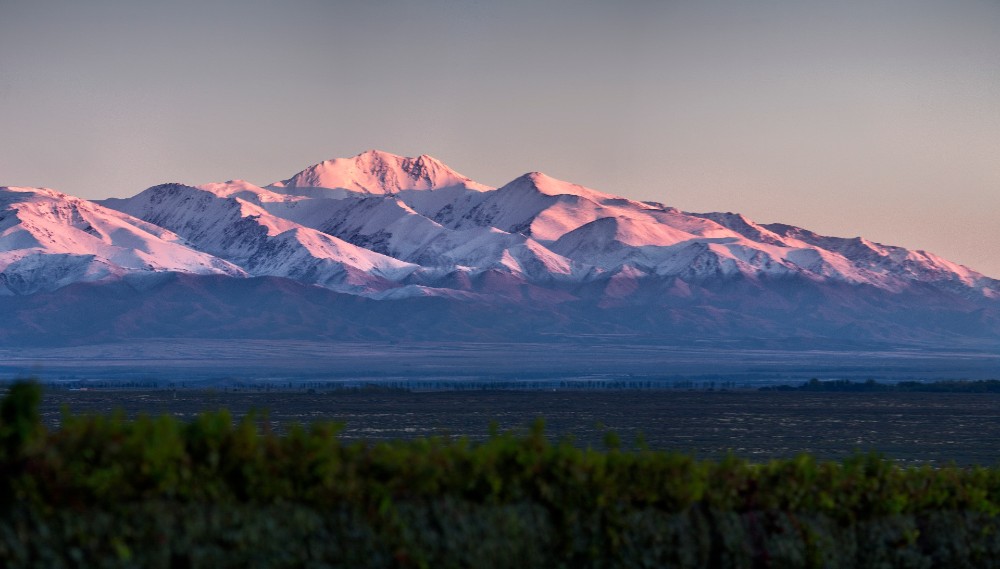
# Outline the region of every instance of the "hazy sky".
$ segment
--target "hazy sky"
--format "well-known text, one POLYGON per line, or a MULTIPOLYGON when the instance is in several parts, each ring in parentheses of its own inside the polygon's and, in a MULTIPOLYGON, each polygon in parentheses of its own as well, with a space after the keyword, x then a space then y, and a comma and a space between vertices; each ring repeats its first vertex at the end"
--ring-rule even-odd
POLYGON ((261 185, 287 177, 314 162, 376 148, 404 155, 431 154, 477 181, 497 186, 531 170, 633 198, 661 201, 688 211, 739 211, 760 222, 784 221, 830 235, 853 236, 928 250, 1000 278, 1000 1, 621 1, 330 1, 200 0, 189 2, 0 0, 0 185, 46 186, 87 198, 126 196, 163 181, 197 183, 242 178, 261 185))

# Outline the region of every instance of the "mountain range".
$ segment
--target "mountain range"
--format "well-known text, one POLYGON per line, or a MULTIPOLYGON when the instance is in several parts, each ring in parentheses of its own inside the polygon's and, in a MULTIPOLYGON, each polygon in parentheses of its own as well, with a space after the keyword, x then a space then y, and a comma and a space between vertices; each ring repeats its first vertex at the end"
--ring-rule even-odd
POLYGON ((373 150, 352 157, 324 161, 266 187, 239 180, 192 186, 172 182, 151 187, 132 197, 90 201, 42 188, 0 187, 0 338, 5 343, 81 343, 151 337, 472 340, 553 340, 582 337, 625 338, 630 340, 744 338, 913 342, 947 345, 975 342, 1000 343, 1000 281, 927 252, 880 244, 861 238, 829 237, 786 224, 759 224, 737 213, 689 213, 658 203, 632 200, 531 172, 497 189, 475 182, 430 156, 404 157, 373 150))

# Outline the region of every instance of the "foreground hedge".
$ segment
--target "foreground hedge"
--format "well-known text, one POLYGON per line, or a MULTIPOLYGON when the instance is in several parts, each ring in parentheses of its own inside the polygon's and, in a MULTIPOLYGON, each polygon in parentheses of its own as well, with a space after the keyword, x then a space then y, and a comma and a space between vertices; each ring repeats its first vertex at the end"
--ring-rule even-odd
POLYGON ((606 451, 582 450, 567 442, 548 444, 539 423, 526 435, 497 434, 482 444, 436 438, 373 444, 340 442, 335 424, 317 424, 277 436, 252 417, 235 424, 227 412, 204 414, 188 424, 170 418, 66 417, 60 430, 46 433, 38 419, 38 386, 18 383, 0 405, 0 556, 3 566, 216 567, 271 566, 580 567, 595 566, 702 567, 1000 567, 1000 468, 901 468, 872 455, 854 457, 842 463, 818 462, 807 456, 755 465, 735 458, 701 462, 683 454, 619 450, 611 437, 606 451))

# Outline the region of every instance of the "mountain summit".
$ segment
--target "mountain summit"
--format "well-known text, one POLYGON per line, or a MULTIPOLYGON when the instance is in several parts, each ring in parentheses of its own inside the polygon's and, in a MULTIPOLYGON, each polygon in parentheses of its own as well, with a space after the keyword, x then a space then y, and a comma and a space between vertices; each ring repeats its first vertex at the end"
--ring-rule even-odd
POLYGON ((271 184, 270 188, 283 189, 288 193, 294 193, 298 190, 318 188, 372 195, 394 194, 408 190, 432 190, 455 187, 478 191, 487 191, 489 187, 479 184, 451 169, 435 158, 425 155, 414 158, 400 156, 376 150, 369 150, 351 158, 337 158, 324 161, 305 169, 288 179, 271 184))
MULTIPOLYGON (((239 180, 195 186, 162 183, 128 198, 91 202, 46 189, 0 188, 0 296, 7 296, 10 322, 35 322, 33 330, 50 330, 37 321, 61 298, 80 308, 83 297, 109 295, 124 313, 90 314, 89 319, 123 331, 139 321, 140 308, 165 303, 157 318, 171 320, 171 310, 187 314, 188 321, 207 319, 226 334, 392 338, 399 334, 424 337, 545 338, 604 333, 659 337, 697 336, 906 339, 925 342, 1000 341, 1000 281, 929 253, 852 238, 823 236, 788 224, 759 224, 737 213, 688 213, 656 203, 636 201, 531 172, 495 189, 472 181, 430 156, 404 157, 373 150, 352 157, 327 160, 264 188, 239 180), (253 317, 258 310, 277 311, 270 320, 253 317)), ((184 334, 185 327, 152 322, 134 333, 184 334)))

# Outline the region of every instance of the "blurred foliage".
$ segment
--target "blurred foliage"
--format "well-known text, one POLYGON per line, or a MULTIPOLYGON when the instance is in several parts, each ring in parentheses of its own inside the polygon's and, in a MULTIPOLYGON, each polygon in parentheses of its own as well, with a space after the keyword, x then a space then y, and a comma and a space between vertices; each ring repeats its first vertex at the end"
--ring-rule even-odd
POLYGON ((569 440, 549 444, 540 419, 524 436, 494 431, 487 441, 474 444, 464 439, 429 438, 377 443, 343 443, 337 436, 341 425, 324 423, 295 427, 282 437, 271 432, 266 416, 251 415, 236 423, 227 411, 205 413, 188 424, 169 417, 65 416, 61 430, 46 433, 38 418, 39 385, 18 382, 0 405, 0 504, 0 560, 5 567, 111 566, 116 567, 219 566, 538 567, 987 567, 1000 564, 1000 468, 901 467, 874 454, 857 455, 841 463, 818 462, 806 455, 754 465, 733 455, 718 461, 701 461, 687 455, 625 448, 617 437, 607 436, 605 449, 580 449, 569 440))

